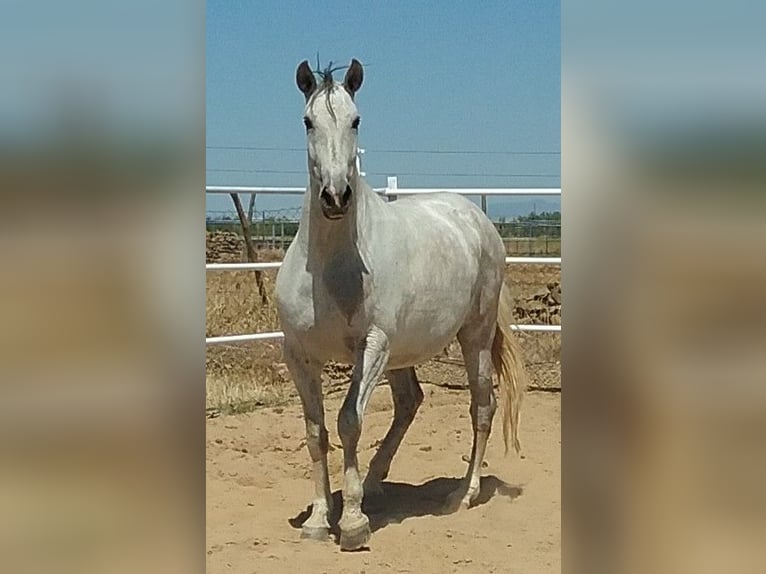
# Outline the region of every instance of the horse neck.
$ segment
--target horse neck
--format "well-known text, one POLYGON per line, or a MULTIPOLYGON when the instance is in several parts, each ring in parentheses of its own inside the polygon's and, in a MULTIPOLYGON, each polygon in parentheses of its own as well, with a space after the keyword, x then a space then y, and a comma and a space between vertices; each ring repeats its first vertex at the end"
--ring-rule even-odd
POLYGON ((359 237, 364 237, 371 221, 375 219, 375 213, 385 204, 366 183, 361 177, 357 175, 354 190, 355 195, 349 210, 343 218, 337 221, 325 219, 319 204, 319 182, 311 179, 302 215, 301 228, 307 231, 303 237, 309 259, 321 264, 333 255, 344 253, 359 254, 359 237))

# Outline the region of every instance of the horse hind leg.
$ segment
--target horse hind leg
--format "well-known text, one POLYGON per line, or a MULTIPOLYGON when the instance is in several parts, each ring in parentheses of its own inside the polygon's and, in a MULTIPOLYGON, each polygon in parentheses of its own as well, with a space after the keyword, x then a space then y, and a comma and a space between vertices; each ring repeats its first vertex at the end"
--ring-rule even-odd
POLYGON ((414 419, 417 411, 423 400, 423 393, 416 376, 415 369, 411 367, 388 371, 387 376, 391 390, 394 407, 394 414, 391 426, 370 463, 368 472, 364 484, 365 495, 382 492, 381 483, 388 475, 391 463, 407 431, 414 419))
POLYGON ((489 326, 481 325, 477 330, 464 327, 458 335, 464 359, 471 396, 470 412, 473 430, 473 442, 469 466, 463 483, 455 496, 459 496, 461 505, 467 508, 476 500, 480 490, 481 470, 496 408, 496 402, 492 382, 492 343, 494 335, 494 320, 489 326))

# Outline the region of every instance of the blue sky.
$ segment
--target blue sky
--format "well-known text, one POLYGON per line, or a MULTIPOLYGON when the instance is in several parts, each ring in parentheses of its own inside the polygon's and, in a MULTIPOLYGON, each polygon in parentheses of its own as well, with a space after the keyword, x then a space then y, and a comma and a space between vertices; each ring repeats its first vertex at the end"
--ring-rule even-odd
MULTIPOLYGON (((305 135, 302 122, 303 99, 295 84, 295 68, 304 59, 336 62, 345 65, 354 56, 365 65, 365 80, 356 100, 361 113, 360 146, 366 149, 363 166, 373 187, 384 185, 386 175, 398 175, 400 187, 560 187, 560 4, 546 0, 526 2, 418 2, 388 3, 327 1, 323 2, 258 2, 211 0, 207 3, 206 62, 207 183, 226 185, 306 185, 305 135), (494 152, 468 154, 390 153, 394 150, 494 152), (278 148, 274 151, 243 149, 215 149, 220 146, 278 148), (504 152, 535 152, 530 155, 504 152)), ((490 200, 490 212, 527 212, 534 202, 538 211, 558 205, 558 199, 490 200)), ((295 205, 299 198, 259 197, 257 209, 295 205)), ((232 209, 228 196, 208 197, 208 209, 232 209)))

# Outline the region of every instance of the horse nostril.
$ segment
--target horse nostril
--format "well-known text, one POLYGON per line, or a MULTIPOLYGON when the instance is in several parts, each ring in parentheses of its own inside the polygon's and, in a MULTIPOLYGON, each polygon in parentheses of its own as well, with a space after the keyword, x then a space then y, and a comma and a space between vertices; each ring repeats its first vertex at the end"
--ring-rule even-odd
POLYGON ((347 185, 341 198, 341 204, 345 206, 349 201, 351 197, 352 191, 351 186, 347 185))
POLYGON ((326 186, 321 190, 320 198, 326 206, 333 206, 334 202, 332 196, 329 192, 326 186))

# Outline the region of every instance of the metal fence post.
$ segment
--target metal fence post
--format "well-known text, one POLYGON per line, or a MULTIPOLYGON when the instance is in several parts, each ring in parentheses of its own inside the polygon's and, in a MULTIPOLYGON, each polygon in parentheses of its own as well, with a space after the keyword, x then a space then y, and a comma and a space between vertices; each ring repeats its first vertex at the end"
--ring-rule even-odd
POLYGON ((262 214, 262 218, 261 241, 262 248, 268 248, 266 225, 266 214, 265 209, 262 214))
POLYGON ((359 174, 362 178, 366 176, 366 174, 362 169, 361 155, 364 154, 365 150, 361 148, 357 148, 356 163, 357 170, 359 174))
POLYGON ((389 176, 387 179, 387 185, 386 194, 389 201, 395 201, 397 198, 396 193, 395 193, 398 188, 398 181, 396 176, 389 176))

